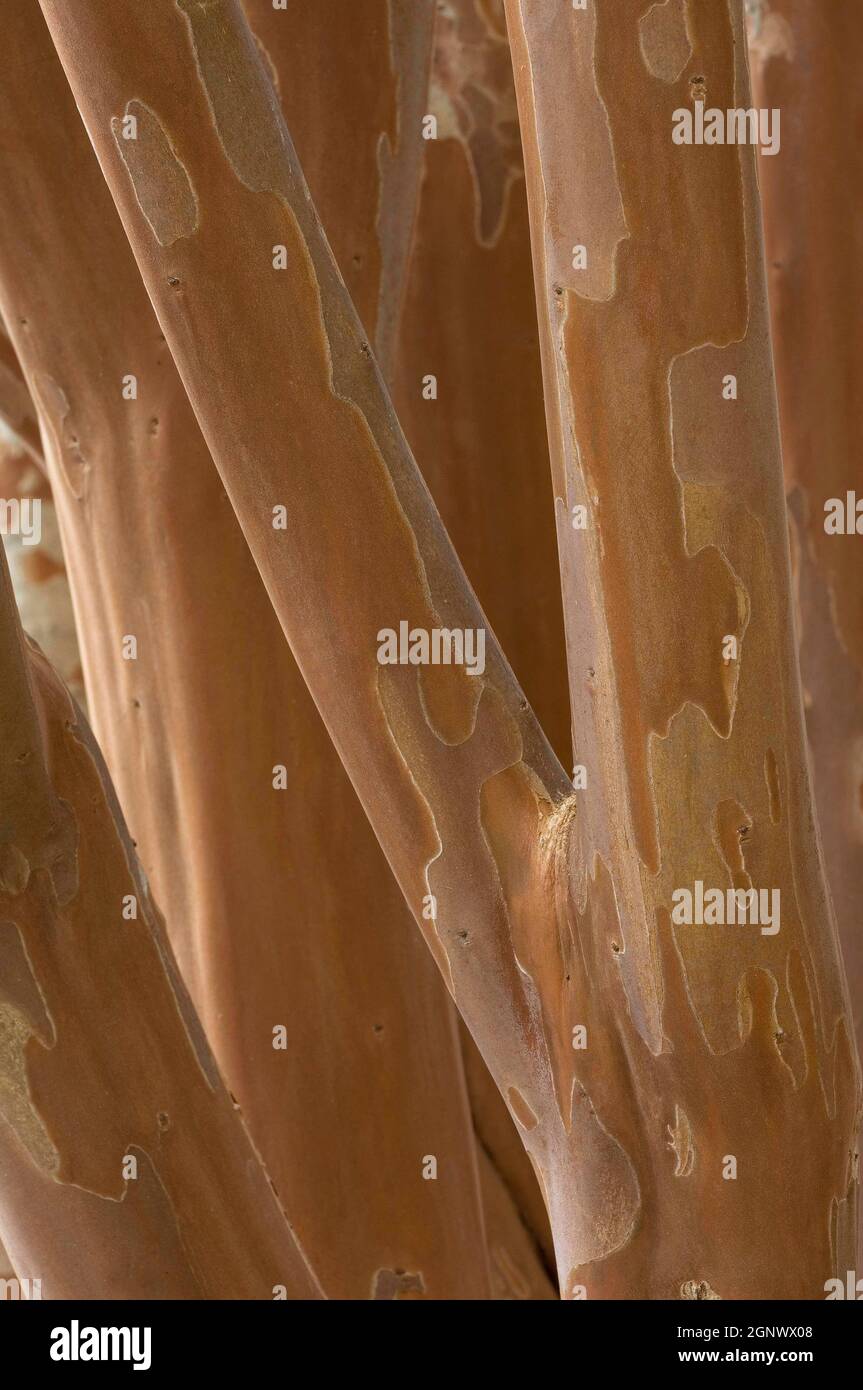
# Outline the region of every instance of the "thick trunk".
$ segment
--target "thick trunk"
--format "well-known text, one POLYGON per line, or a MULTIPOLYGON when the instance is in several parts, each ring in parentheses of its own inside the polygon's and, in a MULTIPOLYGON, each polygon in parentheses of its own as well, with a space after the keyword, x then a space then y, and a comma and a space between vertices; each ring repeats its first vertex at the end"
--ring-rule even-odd
POLYGON ((757 105, 782 111, 782 153, 760 160, 768 277, 787 493, 793 531, 801 670, 816 803, 826 867, 846 963, 859 1042, 863 1041, 863 939, 859 907, 863 890, 863 590, 857 496, 862 497, 859 453, 863 424, 863 164, 860 135, 863 112, 863 7, 846 3, 820 4, 813 0, 776 0, 751 6, 750 51, 757 105), (848 494, 853 520, 847 524, 848 494))
MULTIPOLYGON (((494 39, 484 22, 453 24, 435 5, 411 0, 364 0, 362 7, 347 7, 339 0, 275 10, 270 0, 244 0, 244 9, 261 47, 337 264, 385 377, 405 384, 401 401, 419 406, 401 417, 412 444, 422 440, 424 475, 445 518, 463 516, 485 592, 497 598, 493 617, 502 621, 564 746, 569 737, 559 587, 547 501, 548 474, 523 192, 515 220, 505 199, 491 246, 474 241, 475 196, 469 175, 453 184, 451 160, 440 166, 436 152, 450 142, 441 84, 450 66, 482 64, 481 85, 508 139, 510 160, 518 160, 517 130, 508 128, 516 107, 502 15, 494 39), (503 274, 510 286, 512 321, 495 325, 486 312, 487 286, 503 274), (431 410, 419 388, 431 354, 448 362, 445 385, 431 410), (506 556, 529 556, 537 571, 535 591, 513 581, 513 566, 506 556), (431 110, 439 117, 438 140, 422 139, 423 117, 431 110), (518 488, 514 486, 527 450, 532 466, 518 488), (410 287, 407 321, 400 325, 406 278, 410 287), (499 419, 500 429, 482 431, 478 420, 499 419), (422 217, 413 238, 422 176, 422 217), (511 294, 517 278, 523 292, 511 294)), ((486 1234, 497 1289, 517 1298, 554 1296, 539 1260, 527 1262, 522 1220, 547 1245, 547 1223, 535 1177, 487 1069, 463 1029, 466 1078, 481 1152, 479 1170, 486 1234)), ((456 0, 454 11, 465 21, 473 10, 474 0, 456 0)), ((494 165, 496 154, 477 150, 476 159, 494 165)), ((504 169, 504 185, 516 175, 504 169)))
POLYGON ((588 777, 574 829, 588 907, 602 933, 601 1007, 627 1019, 616 1060, 606 1041, 594 1042, 578 1073, 605 1125, 633 1161, 638 1190, 626 1207, 639 1220, 589 1284, 604 1293, 635 1285, 655 1294, 708 1285, 720 1296, 817 1296, 836 1267, 846 1270, 855 1191, 854 1130, 858 1085, 847 1002, 813 824, 793 638, 787 546, 754 151, 734 144, 684 145, 672 140, 673 113, 705 97, 711 109, 749 106, 742 5, 736 0, 647 6, 640 0, 543 14, 524 0, 507 0, 522 122, 564 579, 576 754, 588 777), (707 890, 766 889, 777 914, 771 925, 685 924, 686 889, 696 902, 698 882, 707 890))
POLYGON ((143 118, 133 159, 137 194, 113 135, 110 116, 126 107, 123 47, 105 6, 77 6, 74 13, 46 10, 84 116, 109 176, 171 346, 284 626, 409 901, 499 1080, 505 1055, 514 1085, 521 1074, 548 1073, 542 1047, 521 1046, 533 1031, 526 991, 507 934, 499 880, 480 819, 480 788, 497 772, 514 767, 515 794, 525 793, 524 843, 535 838, 539 810, 564 797, 569 786, 489 633, 485 676, 472 677, 453 665, 417 671, 378 664, 378 631, 405 618, 414 626, 485 629, 485 624, 399 431, 369 348, 330 255, 254 46, 236 5, 199 8, 127 4, 121 17, 139 31, 134 48, 173 53, 174 71, 154 61, 134 75, 143 118), (161 157, 183 190, 173 202, 183 233, 162 247, 141 210, 163 200, 161 157), (233 408, 217 408, 210 391, 210 370, 231 385, 233 408), (184 103, 169 104, 175 80, 201 73, 184 103), (216 323, 223 313, 245 325, 242 336, 222 334, 216 323), (289 274, 273 270, 272 247, 287 245, 289 274), (287 505, 288 529, 273 530, 273 506, 287 505), (477 941, 465 950, 464 915, 475 918, 477 941), (74 54, 89 54, 86 84, 74 54), (233 72, 230 93, 220 75, 233 72), (270 383, 262 362, 276 366, 270 383), (100 54, 97 80, 90 60, 100 54), (292 600, 306 594, 299 612, 292 600))

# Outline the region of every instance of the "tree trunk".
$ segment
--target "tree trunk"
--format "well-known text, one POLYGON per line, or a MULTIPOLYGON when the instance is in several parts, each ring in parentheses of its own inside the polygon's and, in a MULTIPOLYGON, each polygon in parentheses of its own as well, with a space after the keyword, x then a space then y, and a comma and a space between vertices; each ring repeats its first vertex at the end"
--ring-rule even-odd
POLYGON ((520 0, 507 0, 521 111, 562 553, 576 745, 591 791, 576 822, 580 857, 598 886, 610 874, 616 908, 609 949, 635 1030, 628 1062, 643 1118, 636 1129, 622 1110, 623 1085, 606 1122, 631 1154, 641 1150, 639 1227, 610 1264, 631 1279, 641 1257, 650 1289, 710 1285, 720 1296, 818 1296, 835 1263, 845 1272, 855 1179, 852 1137, 857 1094, 848 1009, 813 827, 792 630, 786 533, 753 150, 742 146, 680 146, 672 141, 672 113, 702 97, 720 109, 749 105, 741 3, 649 7, 637 1, 558 14, 551 24, 520 0), (775 890, 781 894, 781 930, 672 924, 668 907, 699 880, 707 887, 775 890), (726 1155, 736 1159, 737 1179, 723 1182, 726 1155))
MULTIPOLYGON (((425 477, 446 516, 468 515, 478 563, 519 654, 564 741, 568 738, 568 703, 562 657, 559 585, 553 551, 533 541, 547 536, 548 515, 542 490, 548 486, 535 322, 527 250, 526 210, 502 257, 473 241, 473 188, 456 188, 433 159, 441 145, 422 136, 424 114, 439 103, 441 74, 452 64, 475 62, 474 46, 489 29, 468 22, 475 0, 454 0, 458 33, 442 10, 410 0, 374 0, 347 10, 340 0, 276 11, 269 0, 244 0, 244 9, 263 52, 332 250, 385 377, 406 384, 401 402, 420 405, 400 416, 412 443, 425 434, 425 477), (515 330, 526 345, 503 355, 503 334, 491 339, 479 275, 520 276, 525 293, 513 302, 515 330), (428 336, 436 323, 443 328, 434 353, 450 362, 446 389, 431 412, 411 371, 416 349, 428 350, 428 336), (539 561, 536 588, 540 614, 497 558, 508 549, 539 561), (478 455, 475 415, 499 414, 502 428, 487 438, 485 458, 478 455), (513 458, 521 465, 523 445, 531 448, 532 477, 514 490, 515 470, 500 467, 513 458), (441 275, 426 282, 432 244, 441 275), (452 451, 453 439, 470 440, 466 458, 452 451), (412 236, 422 181, 422 218, 416 239, 412 236), (410 296, 408 320, 400 314, 407 279, 410 296), (521 409, 501 410, 520 391, 521 409), (440 225, 441 203, 456 216, 440 225), (445 293, 448 312, 438 313, 445 293)), ((480 1150, 479 1174, 494 1289, 507 1297, 527 1288, 533 1298, 554 1296, 536 1257, 526 1266, 523 1219, 551 1257, 541 1196, 511 1119, 476 1049, 462 1029, 466 1076, 480 1150)), ((493 61, 483 75, 483 90, 505 124, 514 115, 514 92, 501 6, 493 61)), ((501 209, 501 232, 510 228, 509 203, 501 209)))

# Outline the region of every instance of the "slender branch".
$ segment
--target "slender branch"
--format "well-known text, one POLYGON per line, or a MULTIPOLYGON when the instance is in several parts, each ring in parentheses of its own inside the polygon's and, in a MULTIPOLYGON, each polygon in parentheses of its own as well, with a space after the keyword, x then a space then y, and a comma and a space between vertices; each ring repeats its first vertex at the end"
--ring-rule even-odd
POLYGON ((517 961, 486 816, 506 810, 512 836, 539 861, 540 819, 571 790, 490 633, 483 675, 470 676, 462 665, 380 665, 378 633, 385 628, 485 630, 485 622, 405 444, 368 346, 331 257, 258 54, 237 6, 105 5, 87 2, 71 12, 46 4, 44 11, 196 412, 293 650, 410 905, 500 1086, 526 1096, 521 1118, 553 1103, 546 1045, 538 1029, 534 989, 517 961), (173 227, 159 243, 146 214, 165 204, 167 178, 173 187, 173 227), (121 133, 125 114, 138 115, 138 142, 131 154, 121 133), (212 394, 213 375, 231 384, 232 409, 212 394), (286 245, 289 273, 273 270, 272 247, 286 245), (287 530, 272 529, 272 509, 287 505, 287 530), (243 326, 241 334, 223 332, 226 310, 243 326))

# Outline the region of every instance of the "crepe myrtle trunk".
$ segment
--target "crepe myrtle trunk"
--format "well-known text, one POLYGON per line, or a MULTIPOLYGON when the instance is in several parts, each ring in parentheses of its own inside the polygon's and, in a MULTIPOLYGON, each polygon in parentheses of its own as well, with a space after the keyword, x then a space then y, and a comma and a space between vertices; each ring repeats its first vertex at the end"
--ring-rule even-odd
POLYGON ((859 908, 863 887, 863 576, 863 488, 858 447, 863 429, 863 329, 859 309, 863 293, 863 159, 859 138, 863 109, 859 75, 863 61, 863 11, 858 5, 821 5, 809 0, 776 0, 770 5, 752 5, 748 35, 756 104, 782 110, 783 132, 781 155, 760 161, 768 281, 786 482, 792 539, 804 709, 823 850, 848 975, 858 1041, 863 1037, 863 944, 859 908))
POLYGON ((687 6, 693 64, 671 83, 653 72, 641 42, 645 0, 565 12, 561 28, 528 6, 508 6, 521 106, 559 513, 584 504, 589 525, 568 535, 563 564, 576 749, 588 778, 578 791, 556 758, 491 633, 420 478, 320 226, 255 44, 236 3, 41 2, 182 378, 297 661, 438 964, 518 1124, 546 1196, 564 1296, 818 1297, 837 1266, 845 1270, 853 1224, 857 1073, 842 973, 813 830, 792 633, 784 515, 752 149, 675 146, 671 110, 689 97, 688 76, 705 74, 722 105, 749 94, 740 5, 687 6), (671 905, 696 883, 782 892, 781 929, 672 923, 671 905), (473 665, 380 663, 380 633, 406 622, 412 632, 485 633, 483 660, 473 665), (759 408, 728 421, 719 368, 728 364, 759 408), (572 284, 573 243, 592 248, 588 281, 572 284), (286 246, 288 271, 273 271, 272 245, 286 246), (272 529, 276 504, 287 506, 288 528, 272 529), (138 115, 137 142, 122 135, 127 116, 138 115))
MULTIPOLYGON (((302 160, 303 168, 338 265, 385 378, 408 382, 406 396, 416 408, 405 428, 429 429, 426 478, 439 505, 449 498, 452 512, 471 515, 474 548, 500 615, 530 650, 532 677, 562 726, 569 726, 564 664, 554 625, 559 619, 559 595, 553 553, 537 577, 537 606, 511 579, 511 567, 489 559, 533 545, 547 515, 541 490, 548 483, 540 409, 525 409, 525 382, 518 393, 509 389, 535 342, 519 346, 531 331, 516 323, 516 350, 499 330, 491 337, 478 257, 472 253, 475 195, 470 178, 456 185, 432 160, 448 128, 441 74, 475 70, 474 86, 507 134, 510 161, 519 145, 510 126, 515 107, 502 7, 496 0, 497 23, 491 27, 475 11, 473 0, 457 0, 446 15, 436 5, 408 0, 374 0, 348 9, 339 0, 275 10, 270 0, 245 0, 244 8, 302 160), (448 442, 474 431, 471 402, 483 414, 493 381, 498 387, 487 405, 500 424, 471 468, 448 442), (533 467, 518 496, 501 477, 503 461, 514 457, 526 443, 533 467), (430 349, 449 364, 446 382, 431 411, 424 383, 430 349), (426 241, 431 234, 441 275, 430 298, 418 303, 416 295, 428 296, 426 241), (431 139, 426 113, 438 111, 436 139, 431 139), (412 378, 414 348, 427 356, 412 378), (414 228, 422 186, 422 226, 414 228), (411 297, 408 317, 401 310, 407 293, 411 297), (443 225, 432 210, 448 209, 443 225)), ((513 1125, 487 1069, 462 1028, 460 1034, 472 1113, 492 1296, 546 1298, 555 1296, 546 1269, 552 1265, 540 1192, 513 1125), (546 1251, 537 1258, 537 1237, 546 1251)), ((509 260, 484 269, 529 278, 529 265, 509 235, 509 260)), ((455 1255, 455 1266, 464 1272, 475 1263, 476 1238, 464 1229, 464 1248, 455 1255)), ((481 177, 497 175, 495 150, 480 153, 481 177)), ((413 991, 404 981, 394 992, 407 1001, 413 991)), ((533 372, 533 393, 542 402, 538 369, 533 372)), ((453 1074, 445 1084, 460 1095, 461 1080, 453 1074)), ((374 1185, 388 1191, 392 1184, 382 1173, 374 1185)), ((534 318, 531 298, 515 300, 516 314, 526 301, 534 318)), ((426 1284, 434 1293, 426 1256, 426 1284)), ((513 176, 505 170, 501 187, 513 176)))
MULTIPOLYGON (((143 861, 210 1041, 278 1193, 328 1296, 347 1298, 488 1298, 486 1229, 516 1289, 548 1297, 549 1283, 500 1178, 491 1170, 486 1212, 478 1180, 490 1165, 476 1150, 451 1007, 291 656, 183 390, 35 0, 0 8, 3 52, 29 52, 41 75, 37 90, 20 64, 5 64, 0 91, 0 296, 39 414, 69 564, 93 718, 143 861)), ((334 38, 328 49, 335 67, 360 75, 334 38)), ((267 66, 277 65, 283 47, 271 40, 267 66)))
POLYGON ((19 1281, 39 1282, 43 1298, 315 1298, 319 1291, 217 1070, 178 973, 142 876, 98 748, 63 684, 20 628, 5 559, 0 554, 0 800, 3 825, 0 860, 0 1237, 19 1281))
POLYGON ((680 1216, 702 1214, 692 1273, 724 1298, 739 1290, 818 1296, 833 1260, 845 1270, 853 1221, 857 1085, 849 1011, 813 824, 793 635, 785 519, 753 147, 677 145, 672 139, 673 112, 701 100, 723 110, 750 106, 742 5, 722 0, 664 7, 632 2, 561 11, 549 25, 528 3, 507 0, 523 130, 561 550, 577 755, 592 787, 576 823, 579 860, 614 885, 614 969, 639 1039, 639 1071, 660 1078, 669 1155, 654 1158, 654 1192, 642 1198, 640 1230, 613 1260, 630 1261, 651 1225, 673 1260, 680 1216), (781 929, 675 924, 669 901, 697 881, 719 888, 768 888, 781 897, 781 929), (578 96, 563 110, 554 95, 564 84, 578 96), (733 1269, 745 1240, 751 1273, 733 1269), (726 1154, 735 1158, 736 1179, 725 1182, 726 1154))

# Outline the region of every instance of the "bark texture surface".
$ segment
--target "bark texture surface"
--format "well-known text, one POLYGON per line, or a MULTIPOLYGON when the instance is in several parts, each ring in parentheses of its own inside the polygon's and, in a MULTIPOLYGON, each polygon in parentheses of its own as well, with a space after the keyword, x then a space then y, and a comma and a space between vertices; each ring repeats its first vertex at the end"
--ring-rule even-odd
POLYGON ((565 1296, 820 1297, 826 1278, 847 1267, 853 1223, 857 1074, 835 934, 813 833, 792 629, 787 549, 753 151, 674 147, 670 113, 706 81, 722 106, 748 97, 742 5, 719 0, 683 10, 689 55, 679 72, 643 38, 644 0, 583 12, 508 3, 524 135, 557 508, 561 527, 576 754, 589 773, 585 792, 574 792, 490 632, 481 676, 453 666, 381 666, 377 634, 387 627, 484 629, 486 624, 419 476, 319 224, 256 46, 236 3, 41 2, 182 378, 286 635, 413 911, 520 1129, 545 1191, 565 1296), (672 894, 700 879, 722 886, 781 890, 782 932, 672 926, 672 894), (727 367, 759 407, 730 422, 720 386, 727 367), (124 148, 123 119, 140 115, 137 149, 124 148), (588 246, 587 273, 574 280, 573 242, 588 246), (291 275, 273 274, 273 245, 284 244, 291 275), (578 504, 592 521, 579 535, 569 521, 578 504), (288 507, 284 533, 271 527, 273 505, 288 507), (736 639, 737 657, 723 660, 725 638, 736 639))

